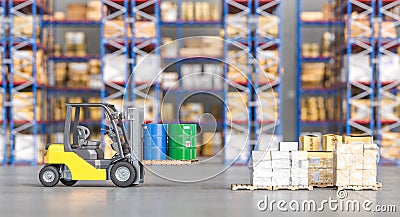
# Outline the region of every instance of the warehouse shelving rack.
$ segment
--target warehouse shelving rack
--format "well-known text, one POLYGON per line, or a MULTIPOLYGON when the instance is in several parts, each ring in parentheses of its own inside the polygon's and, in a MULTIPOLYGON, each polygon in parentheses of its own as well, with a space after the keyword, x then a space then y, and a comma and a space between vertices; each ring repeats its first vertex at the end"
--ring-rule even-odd
MULTIPOLYGON (((334 49, 331 52, 331 56, 327 57, 326 56, 312 57, 305 57, 302 55, 303 31, 314 29, 325 29, 330 32, 334 32, 336 36, 343 34, 343 30, 341 30, 345 25, 343 17, 341 13, 335 13, 335 19, 305 21, 300 18, 303 11, 303 7, 305 4, 305 0, 297 0, 297 62, 296 89, 297 87, 296 103, 297 107, 296 112, 296 134, 298 138, 304 130, 308 131, 318 129, 317 131, 324 133, 336 131, 340 134, 343 134, 344 120, 334 118, 333 120, 317 121, 305 121, 301 119, 301 100, 306 97, 317 96, 329 97, 334 100, 335 108, 339 109, 340 114, 343 114, 341 100, 342 102, 344 86, 339 80, 335 82, 336 84, 331 87, 327 87, 307 88, 302 86, 302 67, 304 63, 316 63, 335 64, 336 66, 335 71, 339 71, 342 63, 334 57, 338 53, 343 51, 334 49)), ((337 43, 335 47, 339 46, 337 43)), ((339 77, 338 75, 334 75, 339 77)))
MULTIPOLYGON (((247 106, 248 114, 247 121, 243 121, 227 120, 227 106, 224 106, 223 118, 224 134, 223 140, 225 157, 225 164, 229 165, 233 163, 240 164, 247 164, 250 156, 251 145, 252 125, 253 115, 251 111, 252 107, 251 103, 252 97, 252 78, 253 64, 251 55, 253 51, 252 40, 253 42, 251 21, 252 15, 253 1, 247 0, 226 0, 224 3, 223 17, 224 16, 224 62, 224 76, 225 80, 224 85, 224 102, 227 102, 227 95, 230 89, 235 89, 247 95, 247 106), (248 136, 246 143, 234 161, 226 158, 229 147, 229 143, 227 135, 231 134, 232 129, 236 130, 243 134, 248 136), (248 82, 233 82, 228 79, 228 64, 237 68, 246 78, 248 82), (228 34, 228 26, 231 25, 241 30, 236 35, 230 36, 228 34), (235 62, 234 58, 240 57, 244 55, 247 61, 245 65, 235 62), (233 47, 239 48, 239 51, 233 56, 229 56, 228 51, 233 47), (237 19, 246 20, 246 22, 241 23, 236 21, 237 19), (242 154, 246 157, 241 157, 242 154)), ((236 105, 229 105, 234 107, 236 105)))
POLYGON ((346 85, 347 85, 346 94, 347 105, 346 122, 346 134, 350 134, 355 132, 359 132, 374 136, 374 121, 375 113, 374 109, 375 103, 375 79, 376 59, 375 55, 376 45, 375 32, 374 28, 376 7, 376 1, 354 0, 344 2, 346 3, 345 7, 343 7, 348 18, 346 30, 347 35, 346 52, 346 64, 345 66, 347 74, 346 85), (370 81, 364 81, 356 80, 359 78, 350 79, 351 55, 354 59, 367 57, 370 63, 370 68, 367 70, 370 71, 370 81), (357 108, 361 108, 356 101, 360 99, 367 99, 370 105, 367 112, 369 116, 369 120, 356 120, 350 116, 352 107, 357 108), (363 33, 354 37, 354 28, 351 26, 357 26, 363 29, 363 33), (357 19, 368 19, 370 23, 366 24, 361 22, 357 19), (355 17, 350 17, 354 11, 358 11, 359 14, 355 17))
MULTIPOLYGON (((376 93, 377 105, 377 112, 376 131, 378 144, 382 145, 383 135, 385 134, 386 139, 395 144, 393 147, 394 150, 400 146, 400 140, 396 137, 391 136, 390 132, 399 132, 400 123, 400 119, 395 112, 391 117, 387 117, 388 115, 383 107, 386 106, 390 108, 395 108, 400 106, 400 99, 398 93, 400 86, 400 81, 394 79, 391 81, 382 81, 380 76, 382 67, 378 66, 376 69, 377 88, 376 93), (391 101, 390 105, 384 105, 380 103, 385 99, 387 99, 391 101)), ((382 56, 386 55, 393 58, 398 58, 399 55, 396 51, 400 44, 400 36, 398 35, 393 38, 385 38, 383 34, 390 29, 383 26, 381 22, 388 21, 393 22, 394 28, 397 29, 400 27, 400 18, 398 14, 395 14, 390 10, 400 6, 400 2, 393 0, 380 0, 377 2, 378 16, 379 23, 377 43, 378 50, 377 51, 378 64, 382 64, 382 56)), ((381 149, 381 156, 390 161, 400 165, 400 158, 387 155, 383 149, 381 149)))
MULTIPOLYGON (((201 88, 187 89, 183 88, 183 79, 191 79, 187 77, 183 78, 181 67, 185 64, 201 64, 202 68, 206 64, 221 64, 222 67, 221 61, 223 58, 222 54, 218 56, 200 55, 183 56, 178 52, 176 57, 162 57, 162 68, 167 71, 171 68, 175 68, 178 75, 178 84, 176 88, 162 89, 165 99, 169 98, 166 94, 175 98, 176 100, 176 106, 173 113, 176 114, 176 120, 164 122, 167 123, 191 123, 196 122, 201 130, 201 132, 206 132, 216 127, 216 131, 220 132, 223 131, 223 122, 220 118, 216 118, 216 122, 198 121, 182 121, 181 113, 179 109, 190 97, 198 95, 222 99, 225 90, 215 88, 207 89, 201 88)), ((187 28, 206 28, 212 32, 218 29, 218 34, 223 25, 222 15, 219 20, 213 20, 203 21, 193 20, 191 21, 182 19, 183 15, 182 6, 182 2, 188 2, 190 1, 178 0, 176 1, 177 9, 176 21, 163 21, 161 18, 161 24, 162 30, 161 35, 171 37, 171 35, 164 35, 164 31, 167 29, 174 29, 176 35, 172 36, 173 38, 180 39, 176 44, 178 51, 183 47, 185 40, 190 40, 191 35, 187 33, 187 28)), ((218 41, 218 38, 213 39, 215 36, 205 34, 195 35, 209 37, 210 40, 218 41)), ((222 3, 218 5, 222 11, 223 4, 222 3)), ((221 106, 223 106, 223 102, 220 102, 221 106)), ((218 152, 217 155, 218 155, 223 152, 218 152)), ((213 72, 205 72, 209 74, 213 72)), ((201 157, 202 152, 200 152, 201 157)))
POLYGON ((39 125, 43 123, 37 119, 38 112, 42 112, 37 110, 38 93, 38 89, 40 89, 40 85, 36 79, 37 72, 36 69, 37 64, 36 59, 36 51, 40 49, 46 51, 45 47, 41 44, 40 36, 38 36, 36 26, 41 26, 42 22, 43 14, 48 13, 47 5, 40 1, 32 0, 12 0, 14 1, 8 1, 9 20, 10 19, 9 25, 10 33, 8 39, 8 45, 10 59, 11 59, 9 67, 10 72, 9 83, 9 87, 10 113, 9 117, 10 137, 10 154, 9 163, 12 165, 21 163, 25 164, 27 163, 33 165, 37 164, 38 154, 38 142, 39 125), (15 159, 15 151, 18 146, 15 142, 15 138, 24 131, 28 131, 32 133, 33 137, 32 149, 31 158, 21 160, 15 159), (14 63, 13 56, 19 51, 27 48, 32 51, 32 56, 27 56, 21 57, 31 65, 32 72, 31 76, 21 73, 21 69, 26 66, 26 62, 18 65, 14 63), (32 34, 30 37, 22 34, 17 31, 14 31, 14 16, 26 20, 26 25, 32 26, 32 34), (33 119, 25 120, 14 120, 13 116, 17 111, 18 108, 26 107, 33 106, 33 119), (16 105, 13 100, 16 95, 25 99, 27 103, 23 105, 16 105), (26 80, 22 82, 14 82, 15 76, 21 76, 26 80), (32 97, 26 94, 25 90, 32 90, 32 97), (31 20, 27 19, 29 16, 33 16, 31 20))
MULTIPOLYGON (((132 61, 129 54, 129 43, 131 42, 128 36, 128 25, 130 25, 129 8, 129 4, 128 0, 121 0, 117 1, 107 0, 102 0, 101 23, 100 37, 101 45, 100 49, 101 69, 101 75, 103 83, 100 96, 102 102, 106 102, 109 100, 124 98, 125 88, 127 87, 130 74, 130 62, 132 61), (125 65, 126 72, 125 77, 126 78, 124 82, 120 82, 106 81, 104 78, 104 67, 106 54, 110 55, 110 58, 118 58, 122 56, 125 60, 126 64, 125 65), (115 29, 115 33, 110 36, 106 36, 104 33, 106 27, 115 29), (119 20, 121 15, 125 26, 121 27, 113 23, 113 21, 119 20), (110 91, 106 91, 107 87, 110 91)), ((127 103, 132 100, 127 99, 127 103)))
POLYGON ((152 104, 153 108, 151 117, 154 117, 149 120, 144 120, 147 122, 156 123, 160 123, 160 100, 161 102, 160 76, 157 71, 156 80, 143 82, 135 82, 136 70, 140 70, 140 66, 136 68, 140 63, 137 57, 145 57, 149 55, 155 55, 157 60, 156 65, 161 67, 160 53, 161 39, 161 35, 160 24, 161 20, 160 15, 160 0, 137 0, 135 1, 130 1, 130 11, 132 22, 130 22, 132 31, 131 38, 130 51, 132 60, 131 62, 132 74, 130 84, 132 87, 132 104, 139 97, 145 99, 145 105, 136 105, 147 107, 147 103, 152 104), (149 35, 141 30, 153 25, 155 28, 155 35, 149 35), (136 19, 148 21, 148 23, 137 28, 135 26, 136 19), (154 95, 149 94, 151 89, 154 91, 154 95))
POLYGON ((7 26, 6 17, 6 10, 7 6, 6 4, 6 0, 2 0, 0 3, 0 50, 1 54, 0 75, 1 76, 0 96, 1 97, 0 104, 1 119, 0 124, 0 135, 1 139, 0 140, 1 144, 0 150, 2 150, 0 158, 0 165, 5 165, 8 160, 8 155, 7 148, 8 150, 7 139, 8 141, 7 134, 8 123, 7 108, 7 83, 7 64, 6 62, 7 58, 6 45, 7 47, 6 40, 7 36, 6 35, 6 24, 7 26))
MULTIPOLYGON (((254 101, 256 105, 254 108, 254 125, 255 139, 257 142, 254 148, 257 149, 258 144, 265 141, 260 140, 260 136, 263 134, 268 134, 276 136, 281 139, 282 137, 281 117, 282 113, 281 99, 282 93, 282 50, 281 46, 282 38, 282 26, 281 22, 282 16, 282 8, 281 0, 269 0, 265 1, 261 0, 254 0, 254 15, 255 25, 253 38, 254 42, 254 56, 257 60, 262 59, 261 53, 267 51, 277 51, 279 55, 275 58, 267 58, 271 61, 259 66, 258 61, 254 67, 254 76, 253 80, 254 84, 254 101), (278 97, 273 99, 277 106, 276 116, 273 114, 271 115, 275 117, 275 121, 270 121, 258 120, 258 107, 263 107, 262 105, 266 103, 257 98, 262 93, 276 93, 278 97), (269 28, 277 28, 278 30, 278 35, 267 34, 262 31, 269 28), (266 73, 264 70, 276 66, 277 68, 277 74, 266 73), (261 25, 259 22, 260 18, 268 18, 272 21, 261 25), (273 20, 276 16, 277 20, 273 20), (263 81, 259 79, 263 77, 263 81)), ((267 105, 273 107, 276 105, 267 105)))

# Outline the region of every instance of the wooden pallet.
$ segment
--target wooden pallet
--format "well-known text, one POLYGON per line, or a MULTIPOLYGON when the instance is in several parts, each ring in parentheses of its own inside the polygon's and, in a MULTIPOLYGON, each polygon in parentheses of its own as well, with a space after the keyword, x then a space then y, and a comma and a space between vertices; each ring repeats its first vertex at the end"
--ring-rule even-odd
POLYGON ((308 185, 306 186, 273 186, 273 190, 293 190, 291 191, 298 190, 313 190, 313 186, 308 186, 308 185))
POLYGON ((258 190, 271 190, 269 191, 273 190, 273 187, 271 186, 255 186, 251 184, 232 184, 231 186, 231 190, 235 191, 238 190, 251 190, 249 191, 258 190))
POLYGON ((313 190, 313 187, 311 186, 257 186, 250 184, 232 184, 231 186, 231 190, 235 191, 238 190, 251 190, 249 191, 258 190, 270 190, 268 191, 277 190, 293 190, 291 191, 298 190, 313 190))
POLYGON ((367 190, 371 190, 376 191, 383 186, 382 183, 379 182, 374 185, 367 186, 359 185, 353 185, 341 186, 337 186, 337 189, 340 190, 352 190, 356 191, 367 190))
POLYGON ((313 184, 309 185, 317 188, 330 188, 334 187, 334 184, 332 183, 327 183, 321 184, 323 183, 319 184, 313 184))
POLYGON ((198 160, 142 160, 142 164, 147 165, 187 165, 198 164, 198 160))

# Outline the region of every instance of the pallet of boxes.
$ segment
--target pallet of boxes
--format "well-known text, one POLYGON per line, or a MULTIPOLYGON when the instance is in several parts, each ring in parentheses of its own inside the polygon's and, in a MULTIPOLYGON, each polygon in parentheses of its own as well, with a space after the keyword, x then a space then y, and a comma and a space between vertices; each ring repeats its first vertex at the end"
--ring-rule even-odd
POLYGON ((334 168, 333 159, 333 153, 334 145, 336 140, 341 140, 341 136, 331 135, 324 135, 323 138, 322 147, 320 147, 320 137, 313 135, 306 135, 299 138, 301 150, 307 151, 308 167, 308 182, 309 186, 318 187, 333 187, 333 172, 334 168))
POLYGON ((312 190, 312 186, 309 186, 308 173, 307 151, 298 150, 299 142, 279 142, 279 150, 257 151, 252 151, 251 170, 250 180, 251 178, 251 184, 233 184, 231 187, 232 190, 298 190, 302 189, 312 190))
POLYGON ((343 143, 339 142, 336 144, 334 157, 335 163, 335 171, 334 176, 335 186, 340 190, 346 189, 351 190, 377 190, 383 185, 377 181, 377 170, 378 152, 379 150, 377 145, 373 143, 373 138, 370 136, 361 136, 353 135, 351 136, 346 136, 343 143))

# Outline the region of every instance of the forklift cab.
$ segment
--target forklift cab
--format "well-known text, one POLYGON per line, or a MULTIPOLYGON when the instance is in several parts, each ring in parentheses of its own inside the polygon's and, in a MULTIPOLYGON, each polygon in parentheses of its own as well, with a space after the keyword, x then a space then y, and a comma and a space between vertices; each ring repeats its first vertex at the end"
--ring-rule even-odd
POLYGON ((91 130, 82 124, 80 119, 82 110, 86 108, 97 108, 102 111, 102 115, 104 116, 104 121, 101 125, 106 129, 101 129, 105 135, 109 137, 112 142, 111 147, 116 153, 113 158, 123 158, 130 154, 130 147, 127 139, 127 135, 123 126, 122 119, 113 105, 109 104, 93 103, 81 103, 73 104, 67 104, 67 106, 64 134, 64 148, 66 152, 74 152, 82 158, 86 160, 104 160, 104 145, 101 144, 101 141, 96 141, 90 140, 91 130))

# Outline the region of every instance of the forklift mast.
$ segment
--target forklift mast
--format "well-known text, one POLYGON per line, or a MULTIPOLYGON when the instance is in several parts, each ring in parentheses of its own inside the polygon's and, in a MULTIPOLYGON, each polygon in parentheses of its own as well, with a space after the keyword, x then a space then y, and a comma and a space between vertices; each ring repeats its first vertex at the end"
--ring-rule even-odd
POLYGON ((138 177, 134 184, 143 183, 144 179, 144 171, 142 163, 143 155, 143 136, 144 114, 144 110, 141 108, 127 108, 127 117, 128 123, 129 140, 131 152, 132 163, 136 169, 138 177))

